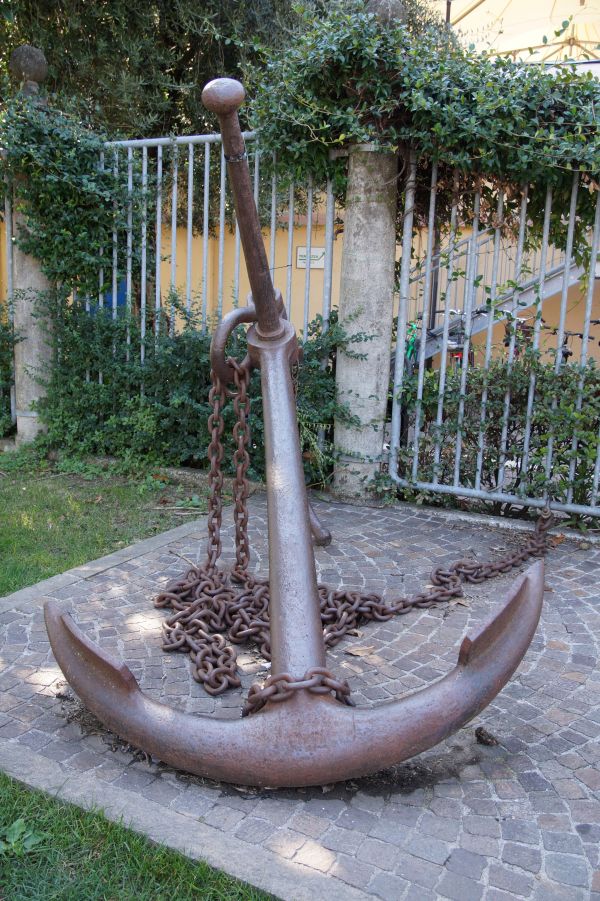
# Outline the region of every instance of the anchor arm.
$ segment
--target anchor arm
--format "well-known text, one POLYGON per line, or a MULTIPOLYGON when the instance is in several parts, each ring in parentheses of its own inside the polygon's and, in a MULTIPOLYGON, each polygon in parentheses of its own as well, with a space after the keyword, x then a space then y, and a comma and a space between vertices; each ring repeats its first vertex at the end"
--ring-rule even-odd
POLYGON ((166 763, 204 777, 241 784, 268 787, 294 787, 324 784, 362 776, 401 762, 439 743, 477 715, 509 680, 522 659, 535 632, 541 611, 544 581, 544 564, 540 560, 512 585, 506 602, 483 628, 463 640, 457 665, 442 679, 413 694, 369 708, 344 707, 329 696, 300 691, 284 703, 270 704, 260 713, 241 720, 227 721, 183 713, 144 696, 130 670, 88 640, 56 600, 45 604, 46 625, 55 656, 66 677, 89 709, 112 731, 166 763))

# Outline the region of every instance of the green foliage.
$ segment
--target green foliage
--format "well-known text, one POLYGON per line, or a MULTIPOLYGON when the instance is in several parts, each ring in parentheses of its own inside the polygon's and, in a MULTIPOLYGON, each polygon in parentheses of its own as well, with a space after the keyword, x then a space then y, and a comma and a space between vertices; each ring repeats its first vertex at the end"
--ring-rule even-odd
POLYGON ((0 437, 6 436, 12 429, 10 394, 14 376, 13 371, 14 333, 12 326, 8 320, 8 310, 0 305, 0 437))
MULTIPOLYGON (((332 174, 341 196, 345 186, 345 161, 330 161, 330 151, 346 148, 353 143, 371 142, 404 153, 412 146, 420 157, 419 184, 429 184, 431 161, 438 160, 440 177, 438 219, 442 222, 455 167, 462 173, 458 196, 472 192, 473 186, 501 184, 515 195, 523 183, 553 184, 557 221, 568 206, 573 169, 580 169, 591 188, 580 196, 580 238, 593 220, 594 190, 600 171, 600 141, 596 114, 600 103, 600 83, 590 74, 579 74, 567 66, 554 73, 542 66, 517 64, 506 58, 491 58, 460 46, 443 27, 419 24, 419 19, 383 25, 361 0, 330 3, 328 15, 317 20, 307 15, 305 28, 284 51, 270 53, 266 67, 254 72, 254 125, 260 130, 262 147, 277 154, 279 169, 302 179, 309 172, 320 181, 332 174)), ((544 191, 539 191, 529 206, 532 220, 543 210, 544 191)), ((417 220, 424 206, 417 204, 417 220)))
POLYGON ((249 0, 243 4, 233 0, 168 0, 104 0, 100 3, 83 3, 79 0, 14 0, 0 5, 0 65, 7 62, 10 52, 21 43, 31 43, 45 51, 49 65, 48 90, 64 97, 78 97, 87 108, 95 124, 129 136, 207 131, 207 115, 199 99, 204 82, 219 75, 238 75, 245 61, 258 59, 263 45, 279 45, 298 19, 289 0, 249 0))
MULTIPOLYGON (((105 136, 87 127, 76 112, 64 112, 50 109, 25 97, 18 97, 4 108, 0 121, 0 139, 6 154, 2 164, 2 173, 16 188, 16 207, 23 215, 25 223, 16 236, 21 248, 37 258, 52 284, 60 287, 65 296, 71 292, 94 295, 108 287, 99 283, 99 273, 106 264, 108 251, 113 249, 113 234, 117 235, 118 279, 124 275, 126 256, 126 232, 129 212, 128 175, 123 159, 117 173, 113 171, 113 162, 105 148, 105 136), (100 164, 105 153, 107 157, 105 164, 100 164)), ((131 195, 132 228, 139 233, 143 193, 139 185, 141 176, 138 163, 132 173, 135 188, 131 195)), ((138 242, 134 242, 132 265, 134 279, 139 271, 138 242)), ((147 218, 153 218, 151 207, 147 218)), ((147 201, 153 193, 148 190, 147 201)))
MULTIPOLYGON (((48 393, 39 410, 48 430, 45 443, 74 455, 107 454, 119 457, 131 468, 143 463, 205 465, 209 440, 207 426, 210 380, 209 337, 184 310, 176 295, 168 298, 161 318, 156 319, 149 300, 142 334, 140 309, 111 310, 99 299, 111 288, 113 239, 116 235, 117 283, 126 275, 128 216, 134 234, 139 234, 144 198, 139 183, 140 171, 132 166, 133 192, 128 192, 128 173, 123 161, 116 175, 102 136, 82 124, 76 116, 54 111, 19 97, 5 109, 0 128, 7 154, 3 170, 17 188, 17 204, 26 222, 17 237, 21 249, 38 258, 53 287, 46 295, 29 298, 48 326, 48 340, 52 347, 52 369, 43 375, 48 393), (173 309, 186 326, 173 335, 169 317, 173 309), (111 283, 98 283, 102 270, 111 283), (107 158, 104 168, 99 165, 103 152, 107 158)), ((298 407, 308 480, 323 483, 332 467, 333 416, 350 417, 350 413, 336 403, 334 366, 336 347, 353 343, 341 333, 334 315, 328 333, 323 332, 321 322, 311 324, 304 364, 298 373, 298 407)), ((258 374, 253 375, 250 396, 254 478, 261 478, 264 472, 262 409, 258 374)), ((139 298, 140 272, 139 241, 132 242, 132 298, 139 298)), ((148 227, 148 246, 153 246, 152 225, 155 219, 149 200, 150 186, 145 204, 148 227)), ((238 357, 245 353, 244 333, 238 334, 231 347, 238 357)), ((155 262, 147 257, 149 298, 154 288, 150 276, 155 262)), ((231 407, 226 411, 226 427, 229 437, 234 423, 231 407)))
MULTIPOLYGON (((5 453, 1 457, 0 490, 0 597, 182 523, 180 507, 187 507, 190 490, 185 484, 170 485, 166 474, 155 468, 124 472, 126 466, 123 460, 103 461, 68 457, 62 452, 50 454, 59 459, 54 463, 48 459, 38 459, 32 446, 5 453)), ((194 478, 195 509, 206 509, 206 478, 199 474, 194 478)))
MULTIPOLYGON (((70 456, 107 455, 119 457, 130 468, 151 464, 205 467, 209 441, 210 335, 202 331, 191 317, 184 328, 172 335, 161 320, 158 337, 153 337, 151 320, 147 324, 147 336, 143 341, 137 322, 123 314, 114 319, 110 310, 95 308, 89 313, 84 304, 60 301, 53 295, 39 299, 40 309, 49 317, 49 337, 54 351, 52 368, 45 376, 47 395, 40 405, 40 414, 48 430, 44 440, 48 448, 59 448, 70 456), (140 359, 142 342, 145 351, 143 364, 140 359)), ((304 360, 297 374, 297 400, 307 480, 322 483, 332 470, 333 416, 352 418, 349 410, 335 400, 335 355, 339 346, 349 347, 362 340, 361 335, 348 338, 340 328, 334 312, 329 330, 324 332, 321 318, 310 324, 308 339, 304 346, 304 360), (317 441, 321 430, 326 434, 324 442, 317 441)), ((264 438, 259 373, 253 372, 249 391, 252 477, 260 480, 264 474, 264 438)), ((231 471, 234 416, 231 403, 225 409, 225 468, 231 471)), ((231 350, 239 359, 245 355, 245 333, 241 329, 231 340, 231 350)))
POLYGON ((272 897, 198 861, 194 860, 107 819, 102 812, 84 810, 28 788, 0 773, 0 824, 10 823, 19 818, 35 825, 36 832, 43 832, 45 841, 38 851, 23 858, 0 860, 0 884, 4 901, 109 901, 165 901, 170 898, 180 901, 264 901, 272 897))
MULTIPOLYGON (((421 411, 423 432, 419 446, 419 478, 429 482, 437 472, 439 483, 451 484, 453 480, 457 436, 463 438, 459 480, 466 487, 474 487, 478 454, 482 461, 481 489, 497 490, 499 472, 505 462, 505 488, 515 495, 541 497, 546 491, 550 499, 565 503, 569 489, 573 491, 572 503, 588 506, 592 489, 600 423, 600 371, 592 360, 584 368, 574 363, 564 363, 557 374, 553 362, 528 349, 509 366, 504 359, 493 360, 487 371, 477 366, 468 367, 462 427, 459 422, 460 386, 461 370, 449 370, 446 377, 443 420, 440 428, 436 426, 440 372, 435 370, 426 371, 421 411), (528 455, 526 460, 524 443, 528 395, 533 382, 535 390, 528 455), (552 435, 553 462, 549 475, 546 469, 548 446, 552 435), (439 465, 435 468, 434 455, 436 444, 440 447, 439 465), (481 412, 484 395, 486 415, 482 425, 481 412), (509 414, 505 416, 507 392, 510 398, 509 414), (570 466, 575 460, 574 480, 570 479, 570 466)), ((414 421, 417 399, 417 377, 415 373, 408 380, 402 395, 409 428, 414 421)), ((410 480, 412 446, 410 442, 402 454, 400 473, 410 480)))

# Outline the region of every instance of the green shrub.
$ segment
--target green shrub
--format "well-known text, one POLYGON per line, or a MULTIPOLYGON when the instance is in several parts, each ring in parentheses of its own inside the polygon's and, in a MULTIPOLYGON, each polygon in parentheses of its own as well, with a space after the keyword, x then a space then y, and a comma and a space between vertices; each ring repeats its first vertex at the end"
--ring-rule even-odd
MULTIPOLYGON (((573 491, 572 503, 589 505, 597 453, 600 424, 600 371, 593 360, 584 368, 574 363, 564 363, 557 375, 554 363, 529 350, 508 366, 505 360, 493 360, 487 371, 477 366, 468 367, 462 426, 459 421, 460 385, 461 372, 455 369, 447 372, 444 399, 443 419, 440 428, 436 424, 440 372, 435 370, 425 371, 421 418, 423 432, 419 445, 419 479, 430 482, 436 473, 434 455, 436 444, 441 448, 437 477, 441 483, 452 484, 454 474, 456 439, 460 432, 462 440, 460 480, 464 487, 475 487, 478 454, 482 454, 481 489, 497 491, 498 477, 503 461, 508 463, 505 472, 505 489, 518 496, 542 497, 546 491, 550 499, 565 503, 570 486, 573 491), (529 451, 526 460, 524 442, 528 396, 532 378, 535 382, 535 401, 532 412, 529 451), (552 468, 548 475, 546 468, 548 446, 551 435, 553 444, 552 468), (486 416, 481 425, 481 408, 484 392, 486 396, 486 416), (505 402, 508 391, 510 395, 509 415, 505 416, 505 402), (569 477, 572 460, 576 460, 573 482, 569 477), (502 438, 506 426, 504 453, 502 438), (581 401, 577 403, 581 385, 581 401), (573 451, 574 438, 578 444, 573 451)), ((407 381, 402 396, 409 429, 414 424, 417 396, 417 375, 413 374, 407 381)), ((413 444, 411 440, 401 454, 399 474, 410 480, 413 444)))
POLYGON ((13 370, 14 336, 12 326, 8 320, 7 311, 0 306, 0 437, 4 437, 10 433, 12 428, 10 395, 14 377, 13 370))
MULTIPOLYGON (((48 430, 44 440, 49 447, 59 448, 70 455, 111 455, 126 460, 130 465, 165 464, 204 467, 207 463, 210 374, 210 334, 203 332, 193 318, 187 317, 185 328, 171 336, 163 326, 155 340, 149 320, 143 364, 140 360, 141 337, 138 325, 122 313, 114 320, 109 310, 86 311, 84 305, 58 300, 54 294, 38 300, 50 319, 49 337, 53 348, 53 363, 46 377, 47 397, 40 403, 40 415, 48 430)), ((352 346, 365 339, 360 335, 348 338, 338 325, 335 311, 325 332, 321 316, 310 324, 302 363, 297 372, 297 404, 307 480, 322 484, 328 477, 333 465, 333 416, 352 420, 351 412, 337 402, 335 387, 335 355, 341 345, 353 354, 352 346)), ((253 372, 249 389, 252 477, 264 477, 264 442, 259 373, 253 372)), ((235 421, 231 403, 225 408, 225 465, 229 470, 233 447, 231 432, 235 421)), ((231 340, 231 351, 239 360, 246 354, 245 333, 241 328, 231 340)))

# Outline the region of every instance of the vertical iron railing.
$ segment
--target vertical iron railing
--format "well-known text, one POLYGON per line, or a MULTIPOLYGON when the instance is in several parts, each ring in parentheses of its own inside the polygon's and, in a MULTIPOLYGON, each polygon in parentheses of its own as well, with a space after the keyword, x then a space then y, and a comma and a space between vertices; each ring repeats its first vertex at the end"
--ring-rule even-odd
MULTIPOLYGON (((239 233, 229 193, 226 167, 219 134, 200 135, 107 142, 105 153, 110 160, 115 180, 126 176, 127 209, 124 236, 114 229, 108 273, 100 272, 99 283, 102 300, 109 294, 113 318, 117 318, 122 291, 127 311, 140 319, 141 363, 145 355, 146 328, 152 329, 156 340, 164 326, 172 335, 183 312, 204 331, 230 306, 245 302, 240 295, 243 263, 239 233), (148 292, 153 292, 153 301, 149 301, 148 292)), ((309 321, 320 311, 327 326, 331 310, 333 289, 334 201, 331 183, 322 194, 314 188, 310 177, 303 186, 288 182, 284 192, 279 189, 274 157, 268 182, 263 176, 261 155, 253 131, 244 134, 248 147, 256 202, 264 225, 271 271, 282 292, 287 312, 297 329, 306 335, 309 321), (311 267, 311 252, 315 246, 315 212, 324 211, 324 235, 318 239, 324 250, 322 293, 311 267), (299 244, 307 246, 304 273, 294 272, 298 265, 296 255, 299 244), (306 213, 305 240, 300 238, 298 209, 306 213)))
POLYGON ((388 468, 391 479, 404 488, 493 502, 551 508, 572 513, 600 515, 600 423, 591 409, 589 422, 577 425, 577 415, 583 415, 593 344, 600 344, 600 317, 593 319, 596 263, 600 249, 600 196, 596 201, 594 226, 587 233, 587 251, 582 253, 579 202, 589 202, 588 193, 582 190, 580 173, 574 172, 565 215, 553 217, 553 193, 550 187, 523 184, 517 197, 485 187, 485 208, 481 189, 475 188, 471 200, 458 192, 459 178, 455 173, 447 224, 440 224, 438 211, 438 166, 432 164, 427 207, 414 213, 417 160, 411 153, 406 167, 399 281, 399 307, 392 367, 393 376, 388 468), (561 426, 561 396, 547 394, 565 371, 570 356, 568 390, 573 397, 575 430, 566 437, 561 426), (571 341, 581 341, 579 355, 568 347, 571 341), (590 449, 590 428, 599 432, 590 449), (531 221, 534 207, 540 220, 531 221))

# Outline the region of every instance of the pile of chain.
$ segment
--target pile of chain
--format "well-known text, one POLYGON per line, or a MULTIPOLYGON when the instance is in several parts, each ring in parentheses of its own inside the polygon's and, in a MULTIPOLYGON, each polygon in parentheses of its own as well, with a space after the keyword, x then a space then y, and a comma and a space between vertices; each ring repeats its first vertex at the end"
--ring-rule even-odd
MULTIPOLYGON (((228 391, 213 372, 209 399, 212 409, 209 419, 211 438, 208 453, 210 462, 207 559, 203 565, 190 567, 181 578, 170 584, 155 600, 155 606, 174 611, 163 624, 163 650, 168 651, 187 651, 191 656, 193 676, 211 696, 241 685, 237 670, 236 654, 231 644, 254 643, 264 658, 270 661, 269 606, 269 582, 249 574, 248 507, 249 485, 247 475, 249 465, 248 388, 250 369, 231 358, 227 361, 235 372, 235 391, 228 391), (227 396, 232 397, 236 420, 233 432, 236 448, 234 454, 235 476, 233 483, 236 561, 230 572, 219 570, 217 565, 222 551, 221 537, 223 472, 223 408, 227 396)), ((362 624, 371 621, 384 622, 417 608, 428 608, 463 596, 463 583, 478 584, 507 572, 534 556, 541 556, 546 552, 552 519, 549 511, 543 511, 525 545, 495 562, 458 561, 448 568, 438 567, 430 574, 431 587, 411 597, 385 602, 379 594, 335 589, 322 584, 318 587, 325 645, 332 648, 362 624)), ((256 712, 268 701, 283 701, 301 688, 319 694, 330 692, 342 703, 351 703, 348 683, 335 678, 328 670, 315 667, 298 680, 285 673, 270 676, 263 685, 251 685, 244 714, 256 712)))

